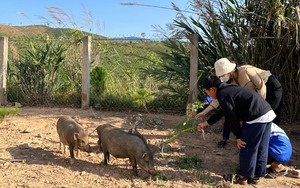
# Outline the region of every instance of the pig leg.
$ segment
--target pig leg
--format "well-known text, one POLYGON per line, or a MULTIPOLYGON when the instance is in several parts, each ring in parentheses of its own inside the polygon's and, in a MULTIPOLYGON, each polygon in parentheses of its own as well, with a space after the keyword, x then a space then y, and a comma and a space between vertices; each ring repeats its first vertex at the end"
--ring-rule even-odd
POLYGON ((78 157, 81 156, 80 150, 78 149, 77 148, 76 154, 76 158, 80 158, 78 157))
POLYGON ((63 144, 63 154, 65 154, 66 150, 65 152, 65 147, 66 147, 61 141, 59 144, 59 149, 61 150, 63 144))
POLYGON ((101 139, 98 140, 99 152, 103 151, 101 143, 101 139))
POLYGON ((66 145, 63 144, 63 153, 66 154, 66 145))
POLYGON ((79 152, 78 145, 78 139, 76 139, 75 142, 75 147, 74 148, 76 152, 76 156, 78 159, 79 155, 80 151, 79 152))
POLYGON ((105 165, 107 165, 109 160, 110 155, 108 150, 107 150, 106 146, 102 146, 102 148, 104 156, 104 161, 103 161, 105 165))
POLYGON ((70 156, 70 164, 72 165, 74 162, 75 157, 74 156, 74 146, 72 145, 69 146, 70 156))
POLYGON ((130 159, 131 164, 133 168, 134 175, 137 176, 138 176, 137 165, 136 161, 134 157, 130 157, 129 159, 130 159))
POLYGON ((110 155, 108 151, 103 151, 104 155, 104 164, 107 165, 110 157, 110 155))

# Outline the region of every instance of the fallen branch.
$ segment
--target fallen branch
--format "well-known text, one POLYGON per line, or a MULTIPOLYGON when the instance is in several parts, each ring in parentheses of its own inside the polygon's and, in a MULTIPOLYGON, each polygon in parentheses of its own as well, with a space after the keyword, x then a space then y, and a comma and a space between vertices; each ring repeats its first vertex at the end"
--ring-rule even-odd
POLYGON ((94 118, 96 118, 96 116, 92 108, 92 106, 90 107, 91 113, 92 113, 94 118))
POLYGON ((23 163, 27 160, 25 159, 6 159, 0 158, 0 160, 8 162, 13 162, 11 163, 15 162, 19 162, 23 163))
POLYGON ((204 145, 198 145, 186 144, 186 146, 197 148, 204 148, 202 147, 206 148, 208 146, 204 145))
POLYGON ((13 162, 20 162, 24 163, 26 160, 27 159, 11 159, 8 161, 13 162))

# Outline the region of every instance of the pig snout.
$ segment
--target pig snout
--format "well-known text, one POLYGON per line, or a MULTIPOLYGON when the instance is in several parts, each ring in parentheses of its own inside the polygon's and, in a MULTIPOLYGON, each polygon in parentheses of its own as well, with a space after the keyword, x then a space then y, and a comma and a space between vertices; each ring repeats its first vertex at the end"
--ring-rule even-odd
POLYGON ((138 161, 138 165, 147 172, 152 175, 156 174, 156 171, 154 167, 154 162, 152 153, 144 153, 141 159, 139 160, 138 161))
POLYGON ((157 171, 153 169, 153 170, 146 171, 148 172, 148 173, 152 175, 156 175, 157 173, 157 171))
POLYGON ((78 146, 79 149, 88 153, 94 152, 93 151, 91 147, 90 144, 83 141, 81 141, 81 142, 78 146))
POLYGON ((85 152, 89 153, 93 152, 93 151, 92 147, 88 144, 89 145, 86 145, 83 149, 85 152))
POLYGON ((140 167, 150 174, 153 175, 155 175, 157 172, 154 167, 154 165, 152 166, 153 165, 148 165, 144 166, 140 165, 140 167))

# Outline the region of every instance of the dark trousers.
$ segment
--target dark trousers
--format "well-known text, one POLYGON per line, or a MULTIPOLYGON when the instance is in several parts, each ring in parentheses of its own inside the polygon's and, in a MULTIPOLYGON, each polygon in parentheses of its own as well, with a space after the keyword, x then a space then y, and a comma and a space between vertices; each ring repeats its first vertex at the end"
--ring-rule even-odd
POLYGON ((251 124, 243 123, 242 128, 242 135, 241 140, 247 143, 246 144, 245 148, 240 149, 239 160, 239 175, 249 178, 258 177, 264 177, 266 173, 266 169, 268 157, 268 149, 270 137, 271 126, 271 122, 266 123, 257 123, 251 124))
POLYGON ((223 127, 223 140, 228 140, 230 136, 230 129, 229 125, 225 119, 223 127))
POLYGON ((276 115, 276 117, 273 121, 273 123, 274 123, 279 126, 279 125, 281 118, 280 118, 282 102, 283 91, 281 83, 278 81, 274 75, 271 75, 266 83, 267 92, 266 95, 266 101, 269 103, 276 115))

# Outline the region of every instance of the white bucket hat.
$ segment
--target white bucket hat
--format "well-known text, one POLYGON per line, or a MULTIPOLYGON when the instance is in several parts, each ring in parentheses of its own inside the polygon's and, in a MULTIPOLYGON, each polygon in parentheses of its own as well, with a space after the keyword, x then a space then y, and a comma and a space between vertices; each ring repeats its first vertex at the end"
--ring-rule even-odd
POLYGON ((235 63, 231 63, 227 58, 222 58, 218 60, 217 60, 214 65, 216 76, 218 76, 218 77, 231 72, 236 68, 236 64, 235 63))

